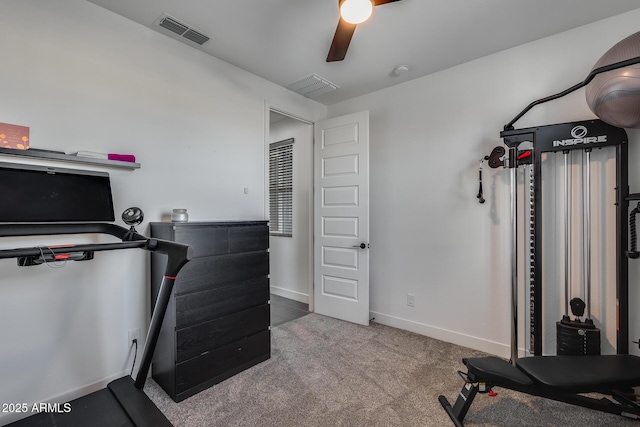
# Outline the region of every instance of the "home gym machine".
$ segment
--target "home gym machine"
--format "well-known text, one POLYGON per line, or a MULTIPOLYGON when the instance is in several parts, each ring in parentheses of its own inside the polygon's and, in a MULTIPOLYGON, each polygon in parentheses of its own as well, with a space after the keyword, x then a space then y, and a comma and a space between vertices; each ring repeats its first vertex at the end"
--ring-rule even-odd
MULTIPOLYGON (((591 318, 591 249, 592 245, 591 232, 591 157, 592 151, 609 147, 615 149, 616 179, 615 185, 616 263, 615 287, 618 311, 618 327, 616 331, 616 347, 620 353, 628 353, 628 264, 625 255, 627 247, 628 178, 627 155, 627 135, 623 129, 609 125, 599 120, 584 121, 503 131, 501 135, 509 149, 508 158, 498 161, 496 157, 505 153, 503 147, 497 147, 489 157, 489 165, 494 168, 501 166, 508 167, 513 175, 518 168, 524 169, 525 183, 528 188, 528 205, 524 210, 527 217, 524 258, 528 261, 528 278, 529 352, 537 357, 543 355, 543 296, 548 290, 544 289, 543 270, 543 163, 555 160, 549 153, 560 154, 564 161, 564 188, 551 182, 547 185, 563 193, 564 201, 564 291, 565 313, 556 325, 557 355, 600 355, 600 332, 591 318), (569 280, 571 263, 570 254, 572 221, 581 217, 584 231, 582 246, 583 275, 582 292, 584 299, 571 297, 569 280), (570 175, 570 156, 576 151, 587 159, 581 161, 582 183, 582 206, 576 208, 572 206, 573 190, 569 187, 570 175), (568 313, 569 306, 576 319, 571 319, 568 313), (532 145, 532 148, 520 149, 524 145, 532 145)), ((517 182, 511 184, 512 197, 517 201, 517 182)), ((512 328, 516 331, 517 319, 512 318, 512 328)), ((517 359, 517 353, 512 353, 512 359, 517 359)), ((511 258, 514 265, 518 258, 511 258)), ((517 234, 517 228, 513 228, 513 232, 517 234)), ((517 250, 512 256, 517 257, 517 250)), ((515 341, 512 350, 516 349, 515 341)))
MULTIPOLYGON (((640 420, 640 406, 625 393, 632 387, 640 386, 640 357, 628 355, 628 297, 627 220, 629 200, 636 197, 628 195, 627 136, 623 129, 595 120, 514 130, 513 124, 536 105, 562 97, 586 85, 598 74, 640 63, 640 57, 594 68, 584 81, 558 94, 533 102, 505 126, 501 136, 507 148, 497 147, 487 159, 491 167, 502 165, 510 170, 511 262, 511 361, 492 356, 463 359, 467 372, 457 371, 465 383, 453 406, 441 394, 438 400, 456 426, 463 426, 463 421, 477 394, 491 393, 494 386, 640 420), (565 324, 558 326, 558 334, 574 327, 584 335, 598 335, 587 337, 578 345, 583 351, 569 355, 542 356, 542 255, 540 250, 542 239, 540 219, 542 214, 541 179, 542 153, 561 152, 566 156, 572 150, 585 150, 588 163, 591 150, 607 146, 616 147, 616 251, 617 355, 599 355, 599 334, 584 321, 575 322, 563 317, 565 324), (530 345, 533 356, 518 359, 518 283, 517 168, 528 163, 532 165, 530 179, 531 188, 529 273, 530 295, 530 345), (598 341, 598 349, 584 347, 594 340, 598 341), (596 398, 583 394, 594 392, 609 398, 596 398), (520 149, 524 143, 532 143, 532 148, 520 149)), ((573 312, 582 315, 581 309, 588 308, 588 304, 572 306, 573 312)), ((590 250, 586 248, 585 263, 589 269, 590 250)), ((585 224, 589 226, 589 209, 585 208, 585 224)), ((585 204, 589 204, 589 192, 586 184, 585 204)), ((590 237, 587 232, 584 245, 588 248, 590 237)), ((587 165, 586 174, 589 179, 589 170, 587 165)), ((633 244, 631 254, 635 251, 633 244)))

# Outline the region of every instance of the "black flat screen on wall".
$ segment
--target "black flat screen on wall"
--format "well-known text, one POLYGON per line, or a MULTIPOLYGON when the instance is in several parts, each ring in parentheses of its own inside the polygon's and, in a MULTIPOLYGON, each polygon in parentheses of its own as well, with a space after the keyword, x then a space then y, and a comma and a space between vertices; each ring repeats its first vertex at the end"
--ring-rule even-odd
POLYGON ((0 163, 0 222, 70 222, 115 221, 109 175, 103 172, 76 170, 8 163, 0 163))

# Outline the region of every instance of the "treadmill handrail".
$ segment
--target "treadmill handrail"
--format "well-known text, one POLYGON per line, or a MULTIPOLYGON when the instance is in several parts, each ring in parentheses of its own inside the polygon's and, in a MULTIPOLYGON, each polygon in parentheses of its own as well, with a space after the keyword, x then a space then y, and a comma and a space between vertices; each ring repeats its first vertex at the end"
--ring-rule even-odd
POLYGON ((39 256, 37 255, 49 254, 56 255, 77 252, 102 251, 133 248, 144 248, 146 244, 146 240, 137 240, 139 241, 93 244, 61 245, 63 246, 39 246, 0 250, 0 259, 7 259, 20 257, 39 256))
MULTIPOLYGON (((44 223, 24 224, 0 224, 0 237, 17 237, 47 235, 82 234, 106 234, 122 239, 122 242, 110 243, 83 244, 63 246, 46 246, 47 251, 52 254, 87 251, 100 251, 133 248, 140 248, 150 251, 169 255, 167 266, 166 275, 176 276, 183 265, 192 258, 192 249, 187 245, 154 238, 147 238, 137 233, 114 224, 106 223, 64 223, 48 224, 44 223)), ((13 258, 24 256, 36 256, 42 254, 43 247, 31 247, 29 248, 21 248, 0 250, 0 259, 13 258)))
POLYGON ((146 237, 136 233, 131 233, 131 231, 123 227, 109 223, 6 223, 0 225, 0 237, 15 237, 45 235, 78 234, 104 234, 113 236, 123 240, 129 236, 134 236, 127 240, 146 240, 146 237))
POLYGON ((114 224, 104 223, 62 223, 58 224, 0 224, 0 237, 14 237, 48 235, 81 234, 106 234, 121 238, 123 242, 51 246, 32 247, 0 250, 0 259, 15 258, 22 256, 37 256, 43 253, 44 248, 51 254, 87 251, 101 251, 134 248, 139 248, 158 253, 166 254, 168 258, 160 293, 157 298, 143 352, 140 368, 136 376, 135 385, 139 390, 143 388, 153 356, 166 310, 176 277, 180 270, 194 256, 191 246, 180 243, 154 238, 147 238, 141 235, 114 224))

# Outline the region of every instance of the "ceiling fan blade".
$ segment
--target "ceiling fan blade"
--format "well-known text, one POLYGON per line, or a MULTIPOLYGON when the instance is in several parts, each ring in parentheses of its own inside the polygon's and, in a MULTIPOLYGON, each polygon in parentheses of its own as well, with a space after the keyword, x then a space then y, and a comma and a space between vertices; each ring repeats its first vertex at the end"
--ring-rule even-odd
POLYGON ((393 2, 399 1, 401 0, 373 0, 373 4, 374 6, 378 6, 393 2))
POLYGON ((349 23, 340 18, 326 61, 327 62, 335 62, 344 60, 351 40, 357 25, 349 23))

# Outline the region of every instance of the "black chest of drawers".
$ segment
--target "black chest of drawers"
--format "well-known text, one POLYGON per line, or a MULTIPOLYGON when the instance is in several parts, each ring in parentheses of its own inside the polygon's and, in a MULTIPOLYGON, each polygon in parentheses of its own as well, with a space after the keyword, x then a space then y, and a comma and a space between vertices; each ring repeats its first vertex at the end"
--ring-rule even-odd
MULTIPOLYGON (((152 377, 177 403, 270 357, 270 331, 268 226, 266 221, 235 222, 151 223, 151 236, 191 245, 195 256, 179 273, 164 321, 153 360, 152 377)), ((166 258, 159 254, 152 254, 151 263, 152 279, 151 300, 153 305, 159 290, 166 258)))

